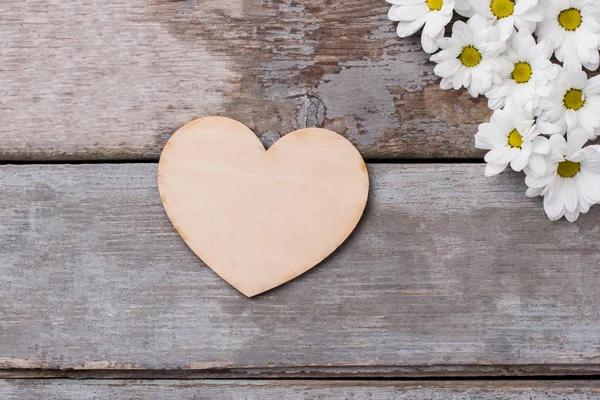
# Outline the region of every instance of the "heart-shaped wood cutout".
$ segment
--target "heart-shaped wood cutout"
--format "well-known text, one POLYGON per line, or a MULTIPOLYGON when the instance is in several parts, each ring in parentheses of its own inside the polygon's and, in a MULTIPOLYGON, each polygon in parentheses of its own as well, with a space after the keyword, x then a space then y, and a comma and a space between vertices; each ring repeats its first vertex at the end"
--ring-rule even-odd
POLYGON ((208 117, 193 121, 179 129, 166 144, 161 156, 158 171, 158 183, 162 201, 170 220, 186 243, 210 268, 246 296, 251 297, 276 287, 300 275, 319 263, 340 246, 357 225, 366 205, 369 187, 369 179, 364 161, 353 145, 343 137, 329 130, 315 128, 303 129, 291 133, 278 140, 267 152, 252 130, 232 119, 220 117, 208 117))

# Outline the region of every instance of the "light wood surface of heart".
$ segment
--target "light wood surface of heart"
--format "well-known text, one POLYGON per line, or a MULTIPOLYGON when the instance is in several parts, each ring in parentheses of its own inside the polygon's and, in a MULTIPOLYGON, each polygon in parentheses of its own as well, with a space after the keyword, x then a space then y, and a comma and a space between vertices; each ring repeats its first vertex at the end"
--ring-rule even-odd
POLYGON ((193 121, 179 129, 166 144, 159 162, 158 181, 162 202, 172 223, 186 243, 209 267, 246 296, 254 296, 287 282, 315 266, 339 247, 355 228, 366 206, 369 187, 368 173, 364 161, 353 145, 340 135, 331 131, 317 128, 301 129, 284 136, 267 151, 252 131, 237 121, 222 117, 208 117, 193 121))

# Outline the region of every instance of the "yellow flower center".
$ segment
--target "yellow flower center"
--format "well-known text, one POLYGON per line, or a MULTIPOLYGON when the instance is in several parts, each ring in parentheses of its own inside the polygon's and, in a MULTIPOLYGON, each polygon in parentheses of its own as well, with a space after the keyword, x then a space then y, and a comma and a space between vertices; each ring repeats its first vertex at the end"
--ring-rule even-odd
POLYGON ((577 111, 583 107, 585 103, 585 99, 582 91, 578 89, 570 89, 565 95, 563 100, 565 108, 577 111))
POLYGON ((575 31, 581 26, 582 22, 582 16, 580 10, 575 8, 571 8, 562 11, 558 17, 558 22, 565 30, 570 31, 575 31))
POLYGON ((477 66, 481 62, 482 58, 481 54, 475 47, 471 46, 466 46, 463 50, 459 57, 460 60, 463 65, 470 68, 477 66))
POLYGON ((522 62, 515 64, 514 69, 512 75, 513 79, 518 83, 527 83, 531 79, 532 73, 532 69, 530 64, 526 62, 522 62))
POLYGON ((580 172, 581 166, 582 165, 578 162, 566 161, 562 162, 558 164, 558 168, 557 171, 558 175, 564 178, 571 178, 575 176, 580 172))
POLYGON ((443 4, 443 0, 427 0, 427 4, 430 10, 435 11, 440 11, 442 8, 443 4))
POLYGON ((494 15, 499 19, 505 18, 513 15, 515 6, 515 1, 511 0, 493 0, 491 3, 491 10, 494 15))
POLYGON ((519 133, 517 129, 514 129, 510 134, 508 139, 508 143, 511 147, 516 148, 521 148, 523 143, 523 138, 521 134, 519 133))

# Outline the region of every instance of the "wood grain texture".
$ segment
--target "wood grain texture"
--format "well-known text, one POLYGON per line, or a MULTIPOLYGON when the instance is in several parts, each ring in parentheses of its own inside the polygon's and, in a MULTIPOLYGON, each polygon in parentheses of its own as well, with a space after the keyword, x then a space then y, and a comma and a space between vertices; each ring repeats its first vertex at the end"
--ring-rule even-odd
POLYGON ((588 400, 600 398, 600 384, 596 381, 540 381, 520 382, 516 381, 470 382, 403 382, 381 381, 376 382, 354 381, 270 381, 263 380, 249 381, 206 380, 181 382, 164 380, 151 381, 107 380, 76 381, 61 380, 0 380, 0 397, 4 400, 35 400, 39 399, 88 400, 110 399, 119 400, 172 400, 195 399, 226 400, 233 399, 256 400, 272 399, 285 400, 370 399, 385 400, 470 400, 524 400, 588 400))
POLYGON ((280 139, 267 152, 252 131, 238 121, 222 117, 205 117, 188 123, 174 134, 162 152, 158 168, 158 186, 162 203, 173 225, 187 245, 216 273, 246 296, 252 297, 281 285, 301 275, 321 262, 341 245, 356 227, 365 209, 369 190, 369 179, 366 165, 356 148, 339 134, 320 128, 307 128, 295 131, 280 139))
POLYGON ((364 218, 351 238, 323 264, 284 286, 250 300, 222 281, 187 248, 164 214, 156 186, 156 164, 69 165, 2 166, 0 170, 0 367, 6 375, 18 376, 18 370, 137 370, 194 371, 200 376, 363 376, 587 374, 600 372, 600 274, 600 213, 597 207, 575 224, 547 221, 539 200, 525 198, 522 177, 510 173, 485 180, 482 165, 371 165, 372 193, 364 218))
POLYGON ((239 120, 258 133, 266 146, 295 129, 314 126, 332 129, 350 139, 366 158, 471 158, 483 155, 473 148, 476 126, 490 115, 484 100, 474 100, 464 91, 440 91, 427 55, 421 51, 419 37, 404 39, 396 37, 394 24, 386 19, 388 5, 382 0, 347 0, 334 3, 328 0, 159 0, 1 0, 0 5, 0 121, 0 160, 97 160, 134 159, 157 160, 164 144, 175 130, 192 119, 209 115, 224 115, 239 120))

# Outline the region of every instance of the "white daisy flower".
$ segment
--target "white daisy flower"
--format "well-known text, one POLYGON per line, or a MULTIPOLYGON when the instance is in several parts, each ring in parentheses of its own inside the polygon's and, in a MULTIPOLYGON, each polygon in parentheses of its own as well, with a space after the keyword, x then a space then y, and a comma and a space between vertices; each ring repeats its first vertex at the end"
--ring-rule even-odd
POLYGON ((600 2, 596 0, 545 0, 544 6, 545 12, 545 19, 538 26, 536 33, 537 38, 551 40, 555 48, 556 58, 569 68, 578 68, 582 66, 590 70, 597 70, 600 64, 600 57, 598 49, 600 44, 600 2))
POLYGON ((581 213, 587 213, 592 205, 600 203, 600 146, 589 146, 582 148, 585 141, 581 139, 584 135, 575 135, 576 139, 569 138, 568 143, 563 136, 557 134, 550 138, 552 149, 545 159, 547 173, 539 176, 527 171, 526 183, 529 188, 527 192, 528 197, 544 196, 544 208, 546 213, 551 220, 556 221, 564 216, 569 222, 575 222, 581 213))
POLYGON ((398 21, 397 32, 398 36, 403 37, 407 37, 412 35, 423 27, 421 38, 423 50, 429 53, 433 53, 439 49, 438 42, 444 35, 445 26, 452 20, 455 0, 386 0, 392 5, 388 13, 388 18, 393 21, 398 21))
POLYGON ((527 167, 541 176, 546 173, 546 164, 543 156, 551 151, 549 140, 540 134, 555 132, 559 128, 549 124, 543 124, 539 127, 536 125, 532 114, 519 108, 496 110, 493 114, 489 123, 480 124, 478 133, 475 135, 476 149, 490 150, 485 157, 487 164, 485 171, 486 177, 494 176, 504 171, 509 164, 514 171, 520 172, 527 167))
POLYGON ((455 0, 455 11, 460 15, 468 18, 472 17, 475 13, 469 1, 470 0, 455 0))
POLYGON ((436 75, 442 77, 441 88, 447 90, 453 88, 457 90, 464 86, 474 98, 486 93, 494 84, 498 85, 502 83, 501 75, 512 70, 512 65, 501 56, 507 45, 501 40, 498 28, 494 26, 488 26, 487 21, 476 14, 466 23, 459 21, 455 22, 452 29, 452 36, 448 38, 442 38, 439 42, 442 51, 432 56, 430 60, 438 64, 434 70, 436 75))
POLYGON ((534 32, 539 22, 543 21, 544 17, 544 11, 541 5, 538 4, 538 0, 469 0, 474 12, 484 17, 491 23, 497 25, 500 29, 504 41, 513 34, 514 28, 527 30, 530 32, 534 32))
POLYGON ((505 59, 511 63, 512 67, 511 72, 506 71, 502 76, 502 83, 493 87, 487 94, 489 107, 493 110, 499 109, 505 106, 514 108, 520 106, 533 112, 536 117, 541 113, 540 101, 549 97, 552 91, 552 87, 549 83, 558 77, 560 67, 550 61, 553 53, 553 47, 549 41, 542 41, 537 44, 531 33, 526 30, 521 30, 513 35, 509 40, 509 44, 506 51, 503 55, 505 59))
POLYGON ((544 110, 541 115, 542 120, 555 123, 560 126, 562 134, 578 129, 586 135, 586 139, 594 140, 597 136, 600 125, 600 75, 593 77, 588 80, 586 72, 580 69, 576 70, 563 69, 558 78, 553 84, 553 91, 548 99, 544 99, 542 106, 544 110))

